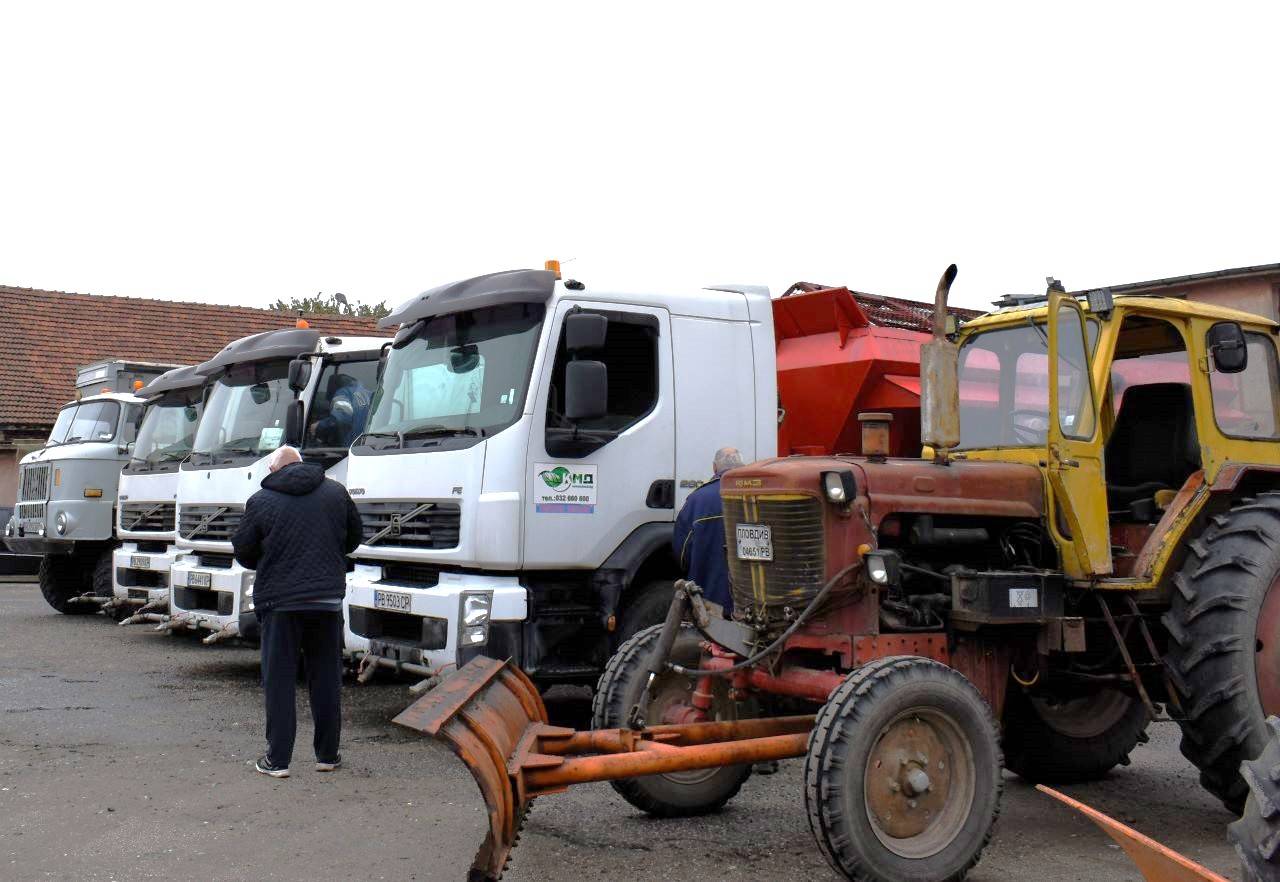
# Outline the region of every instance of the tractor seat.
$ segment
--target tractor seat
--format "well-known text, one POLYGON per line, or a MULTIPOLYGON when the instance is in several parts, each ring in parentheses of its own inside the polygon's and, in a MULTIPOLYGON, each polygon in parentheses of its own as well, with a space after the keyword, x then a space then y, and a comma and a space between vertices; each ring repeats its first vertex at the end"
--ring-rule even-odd
POLYGON ((1190 475, 1201 468, 1200 450, 1195 426, 1191 387, 1184 383, 1153 383, 1129 387, 1124 393, 1120 410, 1105 448, 1105 466, 1109 510, 1113 513, 1130 509, 1134 503, 1153 498, 1158 489, 1179 489, 1190 475))

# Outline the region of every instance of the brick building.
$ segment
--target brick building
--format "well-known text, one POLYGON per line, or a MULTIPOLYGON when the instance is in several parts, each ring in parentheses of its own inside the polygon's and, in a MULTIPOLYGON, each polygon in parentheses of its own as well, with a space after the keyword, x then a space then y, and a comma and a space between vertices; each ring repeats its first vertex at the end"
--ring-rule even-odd
POLYGON ((1280 321, 1280 263, 1231 269, 1111 286, 1113 294, 1169 296, 1239 309, 1280 321))
MULTIPOLYGON (((0 286, 0 315, 5 319, 0 339, 0 507, 11 506, 16 498, 17 463, 30 451, 43 445, 60 406, 73 398, 76 367, 109 357, 162 363, 193 364, 209 359, 229 341, 249 334, 291 326, 297 316, 271 310, 126 297, 87 295, 0 286)), ((319 331, 342 335, 375 335, 375 320, 309 314, 308 320, 319 331)))

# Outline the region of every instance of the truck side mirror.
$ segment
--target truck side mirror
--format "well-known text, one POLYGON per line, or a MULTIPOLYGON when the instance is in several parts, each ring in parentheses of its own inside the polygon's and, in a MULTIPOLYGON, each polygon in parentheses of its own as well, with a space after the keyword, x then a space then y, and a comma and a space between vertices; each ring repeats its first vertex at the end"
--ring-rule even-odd
POLYGON ((1216 370, 1225 374, 1242 373, 1247 368, 1247 347, 1243 331, 1237 322, 1219 322, 1208 330, 1206 342, 1216 370))
POLYGON ((565 320, 565 347, 568 352, 575 353, 590 349, 599 349, 604 348, 609 320, 604 315, 582 312, 576 312, 567 316, 565 320))
POLYGON ((306 387, 310 379, 312 366, 310 360, 304 359, 294 359, 289 362, 288 369, 288 384, 290 389, 296 393, 303 391, 306 387))
POLYGON ((286 412, 286 420, 284 436, 284 444, 295 447, 301 447, 303 439, 305 413, 303 402, 298 398, 289 403, 286 412))
POLYGON ((591 360, 570 361, 565 367, 565 418, 572 422, 596 419, 607 415, 608 399, 607 367, 603 362, 591 360))

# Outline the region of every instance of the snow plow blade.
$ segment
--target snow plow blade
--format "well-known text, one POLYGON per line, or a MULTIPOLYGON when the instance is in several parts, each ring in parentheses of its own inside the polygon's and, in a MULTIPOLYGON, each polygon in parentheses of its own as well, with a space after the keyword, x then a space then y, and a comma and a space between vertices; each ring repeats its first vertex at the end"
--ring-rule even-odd
POLYGON ((478 656, 397 716, 394 723, 441 740, 468 766, 482 793, 491 826, 468 874, 468 882, 496 882, 501 878, 531 802, 538 796, 563 791, 573 784, 765 761, 804 755, 814 717, 806 716, 656 726, 636 731, 625 729, 582 731, 550 725, 544 703, 530 678, 512 664, 478 656))
POLYGON ((1037 785, 1038 790, 1083 814, 1114 840, 1139 869, 1145 879, 1149 882, 1230 882, 1225 878, 1101 812, 1044 785, 1037 785))

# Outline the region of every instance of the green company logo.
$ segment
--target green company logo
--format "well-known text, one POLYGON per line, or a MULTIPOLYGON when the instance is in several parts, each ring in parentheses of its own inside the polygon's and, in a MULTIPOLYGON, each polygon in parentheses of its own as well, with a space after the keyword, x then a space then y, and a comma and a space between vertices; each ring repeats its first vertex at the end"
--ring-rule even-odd
POLYGON ((553 469, 541 471, 539 475, 546 485, 551 489, 557 491, 562 491, 569 488, 572 483, 572 475, 571 470, 563 466, 558 466, 553 469))

